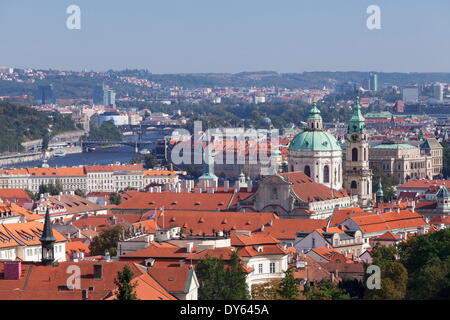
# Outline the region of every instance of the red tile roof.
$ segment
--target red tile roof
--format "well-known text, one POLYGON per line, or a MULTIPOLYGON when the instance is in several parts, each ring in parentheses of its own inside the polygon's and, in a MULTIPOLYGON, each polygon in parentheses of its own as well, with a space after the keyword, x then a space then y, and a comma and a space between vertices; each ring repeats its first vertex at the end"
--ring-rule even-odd
POLYGON ((305 201, 310 202, 328 200, 345 197, 349 196, 348 195, 347 191, 343 189, 339 191, 336 191, 329 188, 322 184, 315 182, 303 172, 290 172, 278 174, 293 184, 292 188, 296 195, 301 199, 305 201))
MULTIPOLYGON (((143 300, 176 300, 173 296, 168 293, 164 288, 147 273, 145 268, 140 267, 133 263, 125 262, 101 262, 83 261, 78 263, 70 262, 61 262, 56 266, 44 266, 37 264, 22 263, 22 276, 17 280, 5 280, 0 277, 0 299, 7 300, 82 300, 82 295, 81 290, 90 288, 93 290, 88 290, 89 300, 111 300, 115 298, 116 288, 114 281, 119 271, 122 271, 125 265, 129 266, 133 273, 133 281, 137 283, 136 291, 138 299, 143 300), (73 265, 80 268, 81 274, 81 289, 67 290, 68 267, 73 265), (101 281, 94 279, 93 274, 94 265, 101 265, 103 269, 101 281)), ((0 262, 0 273, 3 273, 3 268, 4 264, 0 262)))
POLYGON ((206 211, 227 210, 231 205, 236 194, 232 193, 216 193, 212 194, 206 193, 175 193, 167 191, 166 192, 156 193, 137 193, 130 199, 124 201, 114 209, 121 210, 147 210, 164 208, 166 210, 191 210, 206 211))
POLYGON ((21 189, 0 189, 0 199, 5 200, 10 200, 8 201, 15 200, 31 200, 30 196, 25 190, 21 189))
POLYGON ((213 230, 215 231, 246 230, 254 232, 260 230, 262 225, 267 226, 272 222, 280 218, 274 213, 248 212, 206 211, 205 212, 191 211, 164 211, 163 216, 159 211, 156 220, 158 227, 162 228, 163 226, 167 228, 171 225, 176 225, 185 229, 186 233, 190 233, 191 228, 194 235, 201 235, 204 233, 207 235, 213 235, 213 230))
POLYGON ((400 212, 395 211, 393 212, 389 212, 372 215, 357 217, 350 218, 359 226, 363 233, 370 233, 388 231, 398 229, 415 228, 428 225, 421 215, 416 212, 414 212, 407 210, 400 210, 400 212))
POLYGON ((450 186, 450 180, 412 180, 398 186, 398 188, 422 188, 426 189, 430 187, 431 186, 439 186, 439 187, 444 184, 448 186, 450 186))

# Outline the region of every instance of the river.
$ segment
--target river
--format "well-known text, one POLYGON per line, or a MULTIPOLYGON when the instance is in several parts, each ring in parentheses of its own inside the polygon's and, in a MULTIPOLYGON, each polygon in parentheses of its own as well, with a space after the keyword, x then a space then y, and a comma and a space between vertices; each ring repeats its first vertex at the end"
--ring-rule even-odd
MULTIPOLYGON (((103 148, 98 148, 94 151, 90 152, 74 154, 68 154, 63 157, 53 157, 47 161, 48 165, 51 167, 65 167, 85 165, 101 165, 119 163, 129 163, 130 160, 140 155, 136 153, 133 147, 125 146, 117 146, 119 147, 103 148)), ((4 168, 18 168, 37 167, 41 167, 43 162, 41 161, 31 161, 4 166, 4 168)), ((154 133, 144 135, 143 140, 154 141, 163 137, 154 133)), ((128 141, 134 141, 135 136, 127 136, 124 138, 128 141)))

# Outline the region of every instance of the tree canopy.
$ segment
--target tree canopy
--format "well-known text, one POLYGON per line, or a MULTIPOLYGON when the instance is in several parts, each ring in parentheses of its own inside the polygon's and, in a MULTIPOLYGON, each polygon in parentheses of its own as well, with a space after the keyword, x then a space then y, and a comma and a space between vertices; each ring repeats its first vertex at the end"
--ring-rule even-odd
POLYGON ((199 261, 196 268, 196 272, 200 283, 199 294, 199 300, 245 300, 249 298, 248 293, 248 287, 246 281, 246 274, 241 265, 238 257, 235 252, 231 256, 229 261, 225 262, 222 257, 218 259, 207 256, 207 257, 199 261))
POLYGON ((119 271, 117 277, 114 282, 117 287, 117 295, 116 300, 137 300, 137 296, 135 290, 137 286, 137 282, 132 283, 133 275, 134 275, 132 271, 129 266, 125 265, 122 271, 119 271))
POLYGON ((94 237, 89 246, 90 251, 92 255, 105 255, 105 252, 107 252, 112 256, 117 256, 117 247, 121 233, 124 232, 124 226, 117 225, 109 228, 102 229, 98 235, 94 237))

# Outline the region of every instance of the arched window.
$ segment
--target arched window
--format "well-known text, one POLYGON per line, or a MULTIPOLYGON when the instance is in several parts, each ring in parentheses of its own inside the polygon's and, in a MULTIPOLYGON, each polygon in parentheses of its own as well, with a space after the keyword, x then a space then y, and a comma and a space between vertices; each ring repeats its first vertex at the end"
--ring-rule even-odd
POLYGON ((324 183, 329 183, 330 181, 330 176, 329 167, 330 166, 326 165, 324 167, 324 173, 323 171, 324 177, 323 179, 324 183))
POLYGON ((358 152, 357 148, 353 148, 352 151, 352 161, 358 161, 358 152))
POLYGON ((276 187, 273 187, 272 190, 272 192, 271 196, 272 200, 278 200, 278 191, 276 187))
POLYGON ((309 177, 311 177, 311 173, 310 168, 307 164, 304 169, 304 173, 309 177))
POLYGON ((356 181, 352 181, 351 184, 351 189, 357 189, 357 182, 356 181))

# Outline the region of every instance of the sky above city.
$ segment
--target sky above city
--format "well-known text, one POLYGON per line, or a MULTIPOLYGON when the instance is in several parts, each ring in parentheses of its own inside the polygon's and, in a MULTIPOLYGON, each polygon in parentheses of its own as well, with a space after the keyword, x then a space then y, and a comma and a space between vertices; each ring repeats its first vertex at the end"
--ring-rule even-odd
POLYGON ((46 69, 105 71, 111 69, 118 70, 128 68, 147 69, 155 73, 168 73, 235 72, 268 70, 282 72, 324 71, 430 72, 450 72, 450 42, 447 37, 450 26, 450 0, 444 0, 268 0, 70 0, 0 0, 0 66, 41 68, 46 69), (81 30, 70 30, 66 27, 67 9, 72 4, 81 8, 81 30), (366 23, 369 16, 366 11, 369 5, 378 5, 381 10, 381 30, 368 30, 366 23))

